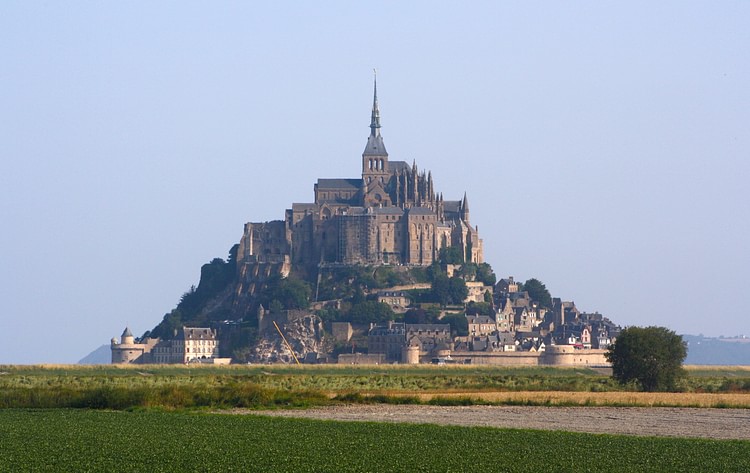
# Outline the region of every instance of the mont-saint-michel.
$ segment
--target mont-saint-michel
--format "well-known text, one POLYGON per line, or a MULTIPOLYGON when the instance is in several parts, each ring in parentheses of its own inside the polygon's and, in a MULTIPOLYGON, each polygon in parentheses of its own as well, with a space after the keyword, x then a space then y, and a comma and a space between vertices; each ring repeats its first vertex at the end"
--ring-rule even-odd
POLYGON ((750 98, 750 2, 105 2, 15 2, 0 6, 1 82, 0 261, 3 295, 0 365, 0 472, 150 471, 169 472, 678 472, 750 471, 750 372, 747 318, 733 301, 745 294, 750 274, 748 199, 750 98))
POLYGON ((574 302, 551 296, 542 282, 534 278, 522 283, 509 276, 498 280, 491 266, 484 261, 482 237, 470 217, 469 195, 444 197, 431 173, 412 162, 391 159, 382 136, 377 84, 375 79, 368 137, 360 159, 361 175, 356 178, 319 178, 313 187, 313 202, 293 203, 280 220, 246 223, 239 243, 231 248, 227 261, 218 258, 203 266, 199 285, 184 294, 178 305, 152 330, 137 339, 128 327, 111 342, 112 363, 219 363, 240 362, 373 363, 450 363, 504 365, 608 365, 604 354, 621 329, 601 314, 581 312, 574 302))

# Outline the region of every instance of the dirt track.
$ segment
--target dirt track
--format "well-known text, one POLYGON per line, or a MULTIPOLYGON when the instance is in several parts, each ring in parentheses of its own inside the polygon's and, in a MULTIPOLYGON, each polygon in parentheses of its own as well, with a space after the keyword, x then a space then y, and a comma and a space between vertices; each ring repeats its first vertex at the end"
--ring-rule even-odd
POLYGON ((304 410, 240 411, 247 414, 352 421, 399 422, 534 429, 649 436, 695 437, 722 439, 750 439, 750 409, 675 408, 556 407, 474 406, 462 407, 385 405, 352 405, 304 410))

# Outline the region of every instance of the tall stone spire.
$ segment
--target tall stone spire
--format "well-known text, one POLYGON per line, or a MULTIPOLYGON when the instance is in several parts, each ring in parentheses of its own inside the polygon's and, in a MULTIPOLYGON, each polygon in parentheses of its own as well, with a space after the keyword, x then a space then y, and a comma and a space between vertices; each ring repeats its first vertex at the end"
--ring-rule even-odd
POLYGON ((377 81, 376 70, 373 70, 374 74, 374 85, 373 106, 371 116, 371 122, 370 126, 371 130, 371 136, 379 136, 381 127, 380 122, 380 115, 377 94, 377 81))
MULTIPOLYGON (((373 106, 371 116, 371 122, 370 126, 371 130, 363 156, 371 156, 388 157, 380 131, 381 126, 380 121, 380 114, 377 95, 377 80, 375 75, 374 83, 373 106)), ((385 170, 385 166, 381 166, 376 169, 385 170)), ((368 161, 367 166, 369 167, 370 163, 368 161)), ((364 162, 363 164, 363 170, 365 169, 364 162)), ((387 158, 386 160, 382 163, 387 163, 387 158)))
POLYGON ((470 215, 469 210, 469 206, 466 192, 465 191, 464 196, 461 205, 461 216, 463 221, 468 225, 469 223, 469 217, 470 215))

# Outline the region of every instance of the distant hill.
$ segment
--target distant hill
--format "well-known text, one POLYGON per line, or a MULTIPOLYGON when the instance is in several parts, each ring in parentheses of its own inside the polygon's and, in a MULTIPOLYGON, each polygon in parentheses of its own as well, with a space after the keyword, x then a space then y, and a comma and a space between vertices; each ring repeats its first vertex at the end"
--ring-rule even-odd
POLYGON ((683 335, 683 339, 688 343, 688 351, 685 364, 692 365, 750 365, 750 338, 711 338, 702 336, 688 335, 683 335))
POLYGON ((109 344, 105 344, 96 349, 77 362, 80 364, 89 365, 100 364, 107 364, 111 363, 111 348, 109 344))

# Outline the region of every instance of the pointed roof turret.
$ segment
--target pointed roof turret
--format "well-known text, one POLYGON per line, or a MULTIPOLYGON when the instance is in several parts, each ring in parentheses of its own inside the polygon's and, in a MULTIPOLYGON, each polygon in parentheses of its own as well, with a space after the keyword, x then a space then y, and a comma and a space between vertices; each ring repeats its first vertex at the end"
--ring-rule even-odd
POLYGON ((122 337, 133 337, 133 335, 130 329, 129 328, 127 325, 121 336, 122 337))
POLYGON ((461 217, 465 224, 469 225, 469 206, 467 197, 466 192, 465 192, 461 205, 461 217))
POLYGON ((375 75, 374 80, 374 85, 373 106, 371 116, 371 125, 370 123, 371 132, 362 156, 387 156, 388 154, 385 148, 383 140, 380 131, 381 126, 380 121, 380 115, 377 94, 377 83, 376 72, 374 69, 373 71, 375 75))

